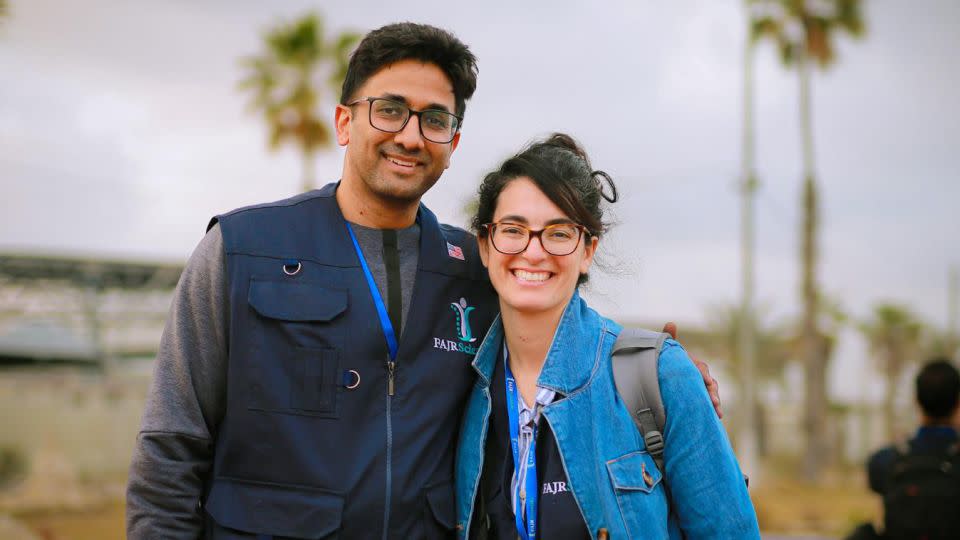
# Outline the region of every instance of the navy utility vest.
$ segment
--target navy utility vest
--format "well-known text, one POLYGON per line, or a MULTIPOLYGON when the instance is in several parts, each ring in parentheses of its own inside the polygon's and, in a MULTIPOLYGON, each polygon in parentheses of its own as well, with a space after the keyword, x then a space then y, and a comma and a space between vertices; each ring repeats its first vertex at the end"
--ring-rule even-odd
POLYGON ((463 406, 475 379, 471 361, 497 311, 497 300, 478 256, 475 238, 460 229, 438 224, 435 215, 422 205, 418 213, 421 234, 418 267, 413 293, 392 375, 388 369, 389 353, 373 300, 335 197, 336 183, 283 201, 240 209, 217 217, 223 235, 230 306, 227 407, 216 436, 214 464, 204 503, 209 538, 444 538, 453 535, 454 517, 453 461, 463 406))

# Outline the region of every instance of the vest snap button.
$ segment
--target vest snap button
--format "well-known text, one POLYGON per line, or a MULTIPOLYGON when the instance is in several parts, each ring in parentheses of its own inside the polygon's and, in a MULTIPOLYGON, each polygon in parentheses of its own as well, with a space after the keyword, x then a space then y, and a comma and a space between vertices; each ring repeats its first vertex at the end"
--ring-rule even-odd
MULTIPOLYGON (((355 370, 351 369, 346 371, 346 375, 353 375, 354 380, 348 384, 345 381, 344 387, 347 389, 354 389, 358 387, 360 383, 361 379, 360 374, 355 370)), ((345 380, 348 378, 344 376, 345 380)))

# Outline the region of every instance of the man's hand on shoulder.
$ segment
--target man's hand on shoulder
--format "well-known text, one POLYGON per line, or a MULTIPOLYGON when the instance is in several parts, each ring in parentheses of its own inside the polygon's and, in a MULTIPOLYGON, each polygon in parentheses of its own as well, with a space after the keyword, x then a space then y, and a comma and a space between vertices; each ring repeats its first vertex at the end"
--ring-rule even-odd
MULTIPOLYGON (((709 395, 718 417, 722 419, 723 415, 719 394, 719 383, 710 373, 708 364, 691 356, 690 357, 702 376, 709 395)), ((667 322, 664 326, 662 331, 669 334, 675 340, 677 340, 677 325, 673 322, 667 322)))

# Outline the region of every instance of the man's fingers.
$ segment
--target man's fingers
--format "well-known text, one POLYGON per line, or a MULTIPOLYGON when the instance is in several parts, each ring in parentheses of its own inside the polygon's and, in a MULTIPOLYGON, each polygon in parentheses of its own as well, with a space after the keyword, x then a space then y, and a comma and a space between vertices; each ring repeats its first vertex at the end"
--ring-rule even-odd
POLYGON ((721 403, 719 395, 719 383, 710 373, 708 364, 692 357, 691 358, 703 377, 704 382, 718 418, 723 418, 723 415, 721 403))
MULTIPOLYGON (((723 414, 719 394, 719 384, 717 380, 710 375, 708 364, 695 358, 691 357, 692 360, 701 374, 718 418, 723 418, 723 414)), ((663 332, 668 333, 673 339, 677 340, 677 325, 673 322, 667 322, 663 328, 663 332)))
POLYGON ((675 341, 677 338, 677 325, 673 322, 667 322, 664 326, 662 331, 669 334, 675 341))
POLYGON ((710 395, 712 403, 718 416, 718 418, 723 419, 723 414, 722 407, 719 395, 719 381, 715 378, 711 377, 711 383, 708 384, 708 391, 710 395))

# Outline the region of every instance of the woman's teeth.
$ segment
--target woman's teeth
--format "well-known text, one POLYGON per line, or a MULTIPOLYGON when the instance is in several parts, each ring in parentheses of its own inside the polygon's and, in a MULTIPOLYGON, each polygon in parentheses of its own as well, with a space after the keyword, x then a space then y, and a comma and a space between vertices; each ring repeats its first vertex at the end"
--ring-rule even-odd
POLYGON ((549 278, 550 273, 546 272, 530 272, 522 270, 516 270, 512 273, 518 278, 525 281, 544 281, 549 278))

